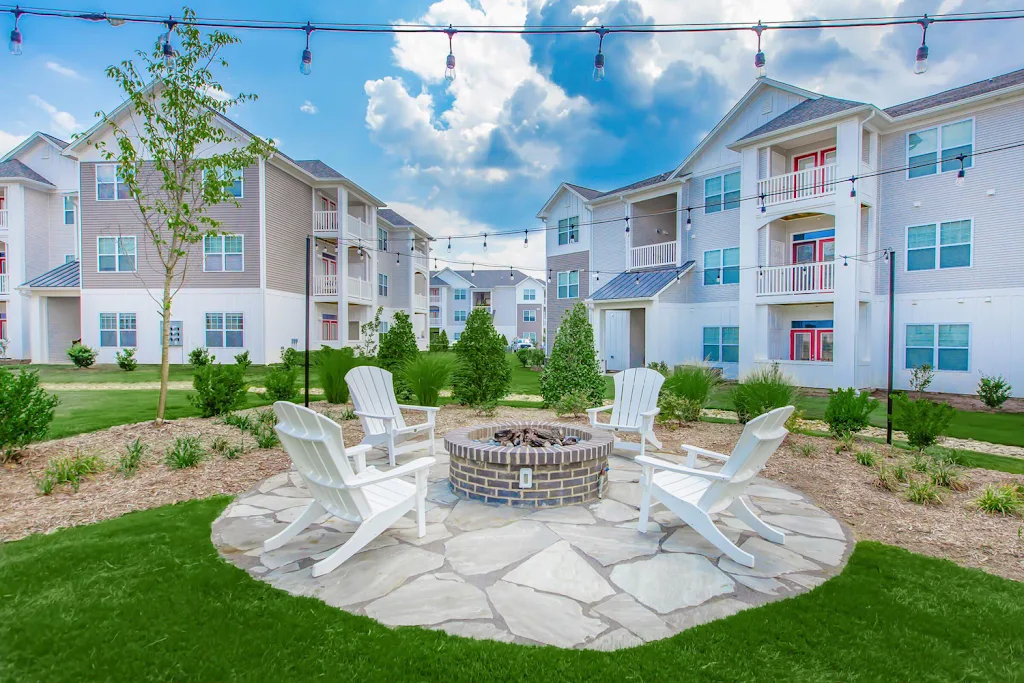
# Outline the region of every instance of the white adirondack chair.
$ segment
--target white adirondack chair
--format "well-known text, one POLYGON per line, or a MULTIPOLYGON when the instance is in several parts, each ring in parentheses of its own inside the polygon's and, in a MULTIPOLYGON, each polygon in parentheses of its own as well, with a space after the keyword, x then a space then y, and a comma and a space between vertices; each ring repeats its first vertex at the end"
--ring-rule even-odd
POLYGON ((360 366, 349 371, 344 379, 348 385, 356 413, 360 417, 365 436, 361 444, 371 446, 386 445, 390 466, 396 465, 396 455, 417 448, 421 444, 396 445, 420 434, 427 432, 429 444, 429 455, 434 456, 434 437, 435 417, 439 408, 398 404, 393 387, 393 376, 389 371, 373 366, 360 366), (414 425, 406 425, 400 409, 426 412, 427 422, 414 425))
POLYGON ((764 414, 747 423, 731 455, 727 456, 689 445, 681 446, 688 456, 686 466, 647 456, 635 458, 643 467, 642 485, 643 491, 638 528, 641 533, 646 533, 652 496, 678 515, 682 520, 737 563, 750 567, 754 567, 754 557, 736 546, 716 526, 711 518, 712 514, 728 510, 765 539, 778 544, 785 544, 785 534, 761 521, 741 496, 747 486, 781 444, 788 432, 784 425, 795 409, 791 405, 764 414), (696 454, 725 462, 718 472, 695 469, 696 454))
POLYGON ((340 425, 307 408, 287 402, 276 402, 273 409, 279 421, 275 430, 313 498, 299 517, 278 534, 265 541, 262 549, 266 552, 282 547, 315 520, 327 513, 359 525, 348 541, 330 555, 313 565, 312 575, 316 577, 329 573, 355 554, 414 507, 417 511, 419 537, 425 535, 425 502, 428 470, 436 462, 435 458, 423 457, 383 473, 365 465, 365 454, 371 447, 365 444, 345 449, 340 425), (398 478, 411 474, 415 475, 415 485, 398 478))
POLYGON ((654 432, 655 417, 659 411, 657 404, 659 395, 664 379, 662 374, 654 370, 643 368, 633 368, 614 374, 615 399, 613 405, 587 409, 592 428, 607 430, 616 433, 636 433, 641 435, 639 446, 629 442, 623 442, 614 436, 614 447, 631 450, 638 450, 641 455, 645 455, 645 444, 647 440, 657 448, 663 447, 654 432), (611 410, 610 420, 606 423, 598 421, 598 413, 611 410))

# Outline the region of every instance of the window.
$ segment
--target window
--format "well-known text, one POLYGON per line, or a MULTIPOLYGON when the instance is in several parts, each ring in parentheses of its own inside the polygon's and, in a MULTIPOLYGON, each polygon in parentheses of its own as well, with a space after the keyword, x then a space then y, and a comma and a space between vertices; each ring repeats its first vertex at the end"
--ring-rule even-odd
POLYGON ((578 226, 579 220, 579 216, 574 216, 566 219, 562 219, 558 221, 558 245, 565 245, 579 242, 578 226))
POLYGON ((564 271, 557 274, 557 299, 566 299, 579 298, 579 271, 564 271))
POLYGON ((738 359, 739 327, 704 327, 703 332, 703 351, 704 359, 708 362, 737 363, 738 359))
POLYGON ((221 167, 217 167, 216 171, 217 177, 225 181, 229 180, 233 180, 233 185, 229 188, 225 188, 225 194, 238 198, 243 198, 243 176, 242 171, 238 170, 229 169, 221 167))
POLYGON ((378 296, 388 296, 388 275, 379 272, 378 277, 378 296))
POLYGON ((132 348, 137 347, 136 314, 132 313, 100 313, 100 347, 113 347, 132 348))
POLYGON ((523 322, 536 322, 536 309, 523 309, 523 322))
POLYGON ((454 289, 454 301, 464 301, 468 299, 468 289, 454 289))
POLYGON ((739 247, 727 249, 704 251, 704 285, 737 284, 739 280, 739 247))
POLYGON ((131 272, 135 270, 136 260, 136 236, 123 236, 119 237, 98 237, 98 272, 131 272))
POLYGON ((380 334, 388 334, 390 327, 390 321, 381 321, 379 330, 380 334))
POLYGON ((970 267, 972 260, 972 220, 962 220, 941 223, 937 226, 933 224, 907 227, 907 251, 906 270, 911 271, 952 268, 959 267, 970 267), (935 256, 938 248, 938 260, 935 256))
POLYGON ((387 251, 388 247, 388 232, 382 228, 378 228, 378 251, 383 253, 387 251))
POLYGON ((740 203, 740 172, 736 171, 721 176, 717 176, 705 179, 704 184, 704 198, 705 202, 704 212, 708 214, 738 208, 740 203))
POLYGON ((204 272, 240 272, 244 271, 243 252, 244 237, 240 235, 219 235, 204 237, 204 272))
POLYGON ((531 288, 523 289, 523 301, 535 301, 537 297, 536 296, 536 289, 531 288))
MULTIPOLYGON (((183 346, 182 340, 183 338, 183 325, 182 321, 174 321, 170 321, 169 344, 170 347, 179 347, 183 346)), ((163 322, 161 319, 159 328, 162 340, 163 322)))
POLYGON ((454 341, 457 342, 460 340, 461 336, 461 332, 454 332, 453 337, 454 341))
POLYGON ((968 372, 969 368, 969 348, 970 328, 968 324, 913 324, 906 327, 905 356, 905 368, 910 369, 927 364, 940 371, 968 372))
POLYGON ((206 325, 206 346, 210 348, 239 348, 244 346, 243 333, 243 313, 206 313, 205 317, 206 325))
POLYGON ((123 179, 118 173, 117 164, 104 164, 96 166, 96 197, 98 201, 106 201, 130 199, 130 194, 128 188, 124 183, 123 179))
POLYGON ((64 196, 63 200, 64 210, 64 220, 63 218, 64 225, 75 225, 75 207, 73 198, 70 196, 64 196))
POLYGON ((535 343, 537 338, 535 332, 528 332, 524 333, 523 338, 528 339, 532 342, 535 343))
POLYGON ((76 255, 74 254, 65 254, 65 259, 64 263, 66 264, 75 262, 76 260, 76 255))
MULTIPOLYGON (((959 154, 969 155, 973 153, 974 131, 974 121, 969 119, 958 122, 911 133, 907 136, 908 178, 916 178, 941 172, 956 171, 960 170, 960 163, 957 158, 959 154), (941 170, 937 166, 941 160, 941 170)), ((973 156, 964 156, 963 168, 970 168, 973 164, 973 156)))
POLYGON ((455 322, 465 322, 467 319, 467 310, 455 310, 453 313, 455 322))

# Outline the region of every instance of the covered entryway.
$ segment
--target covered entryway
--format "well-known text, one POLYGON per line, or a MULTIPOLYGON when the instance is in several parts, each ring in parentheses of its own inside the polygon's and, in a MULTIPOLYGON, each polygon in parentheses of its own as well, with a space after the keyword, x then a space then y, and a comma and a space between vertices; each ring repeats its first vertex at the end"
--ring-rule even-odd
POLYGON ((34 363, 68 363, 67 349, 81 337, 80 277, 79 262, 72 261, 46 272, 18 287, 19 292, 28 297, 30 359, 34 363))

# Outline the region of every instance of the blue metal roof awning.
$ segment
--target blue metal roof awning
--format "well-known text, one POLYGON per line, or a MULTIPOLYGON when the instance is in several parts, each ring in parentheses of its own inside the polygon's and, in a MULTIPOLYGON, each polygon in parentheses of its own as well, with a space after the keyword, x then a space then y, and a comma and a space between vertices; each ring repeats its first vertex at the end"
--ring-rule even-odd
POLYGON ((594 301, 624 300, 653 298, 676 281, 678 277, 686 273, 693 268, 695 262, 691 260, 678 267, 654 270, 632 272, 619 274, 589 298, 594 301))
POLYGON ((70 261, 50 270, 28 281, 19 287, 24 288, 72 288, 76 289, 80 287, 80 269, 78 261, 70 261))

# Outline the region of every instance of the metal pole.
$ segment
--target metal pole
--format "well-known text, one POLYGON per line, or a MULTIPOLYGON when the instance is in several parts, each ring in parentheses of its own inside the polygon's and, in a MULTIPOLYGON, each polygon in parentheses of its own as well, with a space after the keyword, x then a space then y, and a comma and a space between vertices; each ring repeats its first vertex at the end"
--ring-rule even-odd
POLYGON ((307 235, 306 240, 305 269, 305 325, 304 344, 305 348, 304 355, 304 407, 309 407, 310 386, 309 373, 309 361, 310 310, 311 260, 311 237, 307 235))
POLYGON ((889 270, 889 282, 888 351, 887 411, 886 443, 892 445, 893 421, 893 398, 894 350, 894 313, 895 309, 894 292, 895 264, 895 251, 889 248, 888 252, 889 270))

